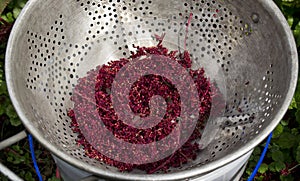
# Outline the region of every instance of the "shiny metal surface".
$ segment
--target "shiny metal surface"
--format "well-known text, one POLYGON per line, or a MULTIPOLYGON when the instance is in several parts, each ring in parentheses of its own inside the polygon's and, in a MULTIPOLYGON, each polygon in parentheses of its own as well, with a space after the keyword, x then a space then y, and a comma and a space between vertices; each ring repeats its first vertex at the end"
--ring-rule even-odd
POLYGON ((188 0, 184 1, 152 0, 130 1, 110 0, 30 0, 22 12, 13 29, 8 45, 6 61, 6 76, 9 92, 13 103, 26 128, 45 146, 58 157, 79 168, 103 177, 112 179, 135 180, 180 180, 202 175, 235 160, 248 152, 263 140, 275 127, 283 116, 292 98, 296 85, 298 73, 298 64, 296 48, 292 34, 285 19, 279 10, 271 0, 236 1, 228 0, 188 0), (182 42, 185 36, 185 23, 191 12, 193 15, 187 41, 187 48, 192 55, 194 68, 204 67, 209 78, 219 86, 226 103, 226 109, 214 128, 212 137, 200 154, 197 160, 180 168, 174 169, 165 174, 161 173, 147 175, 139 171, 135 171, 131 173, 121 173, 115 168, 88 158, 84 154, 84 150, 75 143, 76 136, 69 127, 70 121, 65 112, 73 106, 70 97, 79 77, 85 77, 87 72, 100 64, 129 55, 133 44, 147 46, 156 45, 152 35, 166 33, 164 45, 170 49, 176 49, 183 46, 182 42))

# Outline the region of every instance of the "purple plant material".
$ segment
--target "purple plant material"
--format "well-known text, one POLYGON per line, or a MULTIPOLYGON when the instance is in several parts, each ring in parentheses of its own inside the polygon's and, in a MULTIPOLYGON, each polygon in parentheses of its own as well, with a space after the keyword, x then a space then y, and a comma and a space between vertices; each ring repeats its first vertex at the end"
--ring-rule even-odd
MULTIPOLYGON (((163 36, 160 37, 158 45, 153 47, 143 47, 135 46, 137 52, 131 52, 130 58, 122 58, 119 60, 109 62, 109 63, 89 72, 86 77, 80 79, 74 90, 74 93, 71 99, 74 103, 74 108, 68 112, 68 116, 72 119, 71 125, 73 132, 78 134, 77 143, 83 147, 87 156, 112 166, 116 167, 121 171, 131 171, 136 168, 145 171, 150 174, 160 171, 166 171, 172 167, 174 168, 179 167, 188 162, 197 158, 197 154, 200 150, 196 141, 201 138, 200 130, 204 129, 204 123, 209 116, 211 107, 212 96, 211 85, 209 81, 205 76, 204 68, 195 70, 191 70, 192 62, 189 52, 185 50, 182 54, 177 51, 170 51, 162 45, 163 36), (132 111, 137 115, 141 117, 147 117, 150 113, 149 101, 153 96, 158 95, 164 98, 166 102, 166 112, 162 120, 155 126, 150 128, 144 129, 135 128, 127 125, 118 119, 113 107, 110 93, 115 76, 122 67, 134 59, 147 56, 143 61, 151 61, 151 55, 158 55, 166 57, 171 60, 177 62, 187 70, 193 79, 199 95, 194 99, 199 99, 200 105, 198 108, 199 113, 199 117, 196 128, 186 143, 179 149, 171 155, 159 161, 152 163, 138 165, 116 161, 103 155, 92 146, 83 135, 76 119, 74 110, 79 110, 79 114, 86 124, 83 125, 89 126, 95 121, 97 121, 92 113, 96 104, 98 113, 107 129, 113 133, 115 137, 136 144, 146 144, 160 140, 167 136, 173 131, 176 126, 181 113, 180 102, 180 96, 176 88, 168 79, 158 75, 149 75, 142 77, 132 85, 129 97, 130 101, 129 105, 132 111), (91 98, 86 96, 88 91, 94 91, 95 98, 91 98), (88 100, 89 104, 84 104, 83 99, 88 100)), ((96 130, 88 133, 90 138, 97 139, 98 132, 96 130)), ((100 144, 102 140, 97 140, 100 144)), ((171 143, 167 146, 172 147, 171 143)))

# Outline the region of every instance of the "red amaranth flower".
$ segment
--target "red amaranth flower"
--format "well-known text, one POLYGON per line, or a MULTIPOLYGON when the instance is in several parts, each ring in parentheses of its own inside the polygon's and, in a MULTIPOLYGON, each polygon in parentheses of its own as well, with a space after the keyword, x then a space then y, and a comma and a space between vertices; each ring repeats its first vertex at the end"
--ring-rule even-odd
MULTIPOLYGON (((206 77, 203 69, 191 70, 192 61, 188 52, 179 53, 176 51, 170 51, 162 45, 163 35, 157 46, 151 47, 142 47, 136 46, 136 52, 132 52, 130 57, 110 62, 109 63, 89 72, 86 77, 80 79, 74 90, 74 93, 71 99, 74 103, 74 109, 69 111, 68 115, 72 120, 71 124, 73 132, 78 133, 77 143, 83 147, 87 156, 112 166, 116 167, 121 171, 130 171, 135 168, 143 170, 150 174, 159 171, 165 171, 172 167, 179 167, 189 161, 197 159, 197 152, 200 150, 196 141, 200 139, 201 135, 200 130, 204 127, 203 123, 209 117, 211 106, 211 87, 210 83, 206 77), (180 104, 180 96, 176 88, 171 81, 164 77, 157 75, 148 75, 142 77, 132 85, 129 97, 130 100, 129 105, 133 113, 137 114, 141 117, 147 117, 150 113, 149 102, 152 96, 158 95, 164 98, 167 104, 166 112, 162 120, 155 126, 150 128, 144 129, 135 128, 124 123, 118 117, 112 105, 111 94, 112 84, 116 75, 124 65, 133 60, 143 57, 149 57, 142 60, 145 61, 151 61, 151 55, 160 55, 178 63, 185 68, 193 79, 199 95, 194 99, 199 99, 200 104, 198 109, 199 113, 199 117, 196 128, 186 143, 179 149, 171 155, 157 162, 139 165, 124 163, 114 160, 102 154, 88 142, 85 136, 96 139, 98 134, 97 130, 90 132, 84 136, 81 131, 77 119, 78 115, 84 122, 84 126, 91 126, 97 120, 92 113, 95 105, 97 107, 97 111, 107 129, 111 132, 118 138, 134 144, 146 144, 160 140, 169 135, 173 130, 177 124, 181 111, 180 104), (95 98, 87 96, 90 91, 94 91, 95 98), (80 110, 76 118, 74 110, 80 110), (83 103, 85 101, 89 102, 87 104, 83 103), (92 85, 96 81, 96 85, 92 85)), ((100 145, 102 140, 98 140, 100 145)), ((150 153, 155 150, 149 150, 150 153)), ((166 146, 172 147, 171 144, 166 146)))

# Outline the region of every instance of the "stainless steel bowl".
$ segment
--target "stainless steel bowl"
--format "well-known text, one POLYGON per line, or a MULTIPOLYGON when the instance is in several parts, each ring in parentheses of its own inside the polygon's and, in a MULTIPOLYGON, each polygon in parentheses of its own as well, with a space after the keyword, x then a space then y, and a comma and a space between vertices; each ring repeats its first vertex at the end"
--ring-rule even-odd
POLYGON ((6 76, 9 92, 13 103, 26 128, 46 147, 54 154, 69 163, 81 169, 103 177, 128 180, 180 180, 202 175, 235 160, 251 150, 263 140, 277 125, 286 111, 293 96, 298 76, 298 64, 296 48, 292 34, 284 17, 274 3, 270 0, 241 0, 237 1, 227 0, 187 0, 183 1, 159 0, 130 0, 126 1, 114 0, 30 0, 22 12, 14 26, 8 44, 6 62, 6 76), (128 56, 133 44, 147 46, 156 44, 151 35, 166 33, 164 45, 170 49, 176 49, 185 36, 185 24, 191 12, 193 15, 187 41, 187 48, 192 55, 194 67, 204 67, 208 77, 219 86, 226 103, 224 113, 209 130, 213 135, 196 160, 179 168, 170 169, 168 173, 160 173, 149 175, 136 170, 130 173, 121 173, 115 168, 86 157, 83 148, 76 144, 76 136, 70 128, 70 118, 65 114, 67 110, 73 107, 70 97, 78 79, 85 76, 88 71, 111 60, 117 59, 128 56))

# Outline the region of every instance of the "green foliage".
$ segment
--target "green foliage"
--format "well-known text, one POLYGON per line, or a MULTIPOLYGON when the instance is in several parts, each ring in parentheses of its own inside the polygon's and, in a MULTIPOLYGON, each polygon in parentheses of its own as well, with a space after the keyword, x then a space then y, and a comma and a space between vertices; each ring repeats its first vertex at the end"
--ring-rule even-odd
POLYGON ((299 51, 300 43, 300 5, 300 1, 298 0, 274 0, 276 3, 280 8, 288 21, 290 26, 293 31, 297 45, 299 51))
MULTIPOLYGON (((299 171, 300 173, 300 134, 299 136, 300 128, 300 106, 300 79, 298 85, 298 86, 288 111, 285 116, 285 117, 276 128, 273 132, 273 137, 270 144, 269 149, 263 163, 256 176, 255 180, 274 180, 289 181, 296 180, 300 180, 299 171)), ((285 16, 293 32, 297 44, 298 52, 300 47, 300 0, 274 0, 285 16)), ((255 167, 262 150, 266 143, 263 143, 256 148, 253 153, 249 161, 244 178, 245 179, 249 177, 255 167)))
MULTIPOLYGON (((278 180, 285 181, 300 180, 300 167, 300 108, 300 86, 300 80, 299 80, 296 91, 294 97, 284 118, 276 128, 273 132, 273 137, 266 156, 264 162, 259 170, 259 172, 256 176, 255 180, 261 180, 262 176, 266 180, 278 180)), ((299 52, 300 44, 300 0, 274 0, 283 13, 287 20, 290 26, 295 38, 298 50, 299 52)), ((266 143, 263 143, 256 148, 253 153, 251 157, 243 179, 248 178, 254 168, 255 167, 262 150, 266 143)))
MULTIPOLYGON (((266 180, 278 180, 285 181, 300 180, 300 176, 296 174, 300 172, 300 140, 299 136, 300 126, 300 102, 300 84, 299 82, 295 95, 284 120, 281 121, 274 131, 272 141, 270 147, 263 164, 261 166, 255 179, 259 181, 266 180)), ((8 96, 4 73, 5 43, 0 45, 0 127, 2 131, 0 134, 0 140, 5 139, 8 135, 12 135, 23 129, 21 122, 16 113, 8 96), (3 130, 6 130, 7 134, 4 134, 3 130)), ((0 162, 5 164, 19 175, 22 179, 29 181, 36 180, 35 170, 32 166, 27 140, 21 142, 2 151, 0 155, 0 162)), ((300 0, 274 0, 285 16, 292 30, 299 50, 300 46, 300 0)), ((36 152, 37 158, 44 180, 53 181, 59 181, 59 179, 55 177, 55 164, 51 158, 51 155, 42 147, 36 142, 36 152)), ((27 0, 0 0, 0 15, 7 23, 13 23, 19 15, 27 0)), ((259 158, 265 143, 264 143, 256 147, 249 161, 244 177, 245 180, 252 172, 259 158)), ((6 181, 8 179, 4 176, 0 174, 0 180, 6 181)))
POLYGON ((274 143, 276 143, 283 149, 287 149, 291 148, 295 145, 297 141, 297 137, 289 132, 291 132, 291 130, 288 130, 288 133, 287 131, 282 133, 280 136, 277 140, 274 140, 274 143))
POLYGON ((283 130, 284 127, 280 124, 275 128, 275 130, 273 132, 273 138, 277 138, 282 134, 283 130))
MULTIPOLYGON (((24 179, 26 181, 33 181, 37 180, 37 178, 34 167, 33 166, 29 149, 29 145, 26 139, 8 148, 4 149, 4 150, 0 155, 0 162, 4 163, 8 167, 13 171, 20 177, 24 179)), ((61 179, 56 178, 55 173, 56 166, 55 165, 54 161, 53 161, 50 153, 48 152, 36 142, 35 145, 36 149, 35 156, 36 154, 38 164, 42 175, 45 181, 46 180, 54 181, 58 181, 61 179)), ((7 178, 6 177, 0 174, 0 180, 4 180, 7 178)))
MULTIPOLYGON (((17 115, 11 102, 8 95, 7 88, 5 80, 4 66, 5 52, 5 44, 1 44, 3 45, 0 45, 0 117, 8 117, 8 119, 11 125, 17 127, 21 125, 21 122, 17 115)), ((13 13, 11 12, 10 12, 11 14, 13 13)))
MULTIPOLYGON (((0 140, 3 140, 19 132, 24 129, 24 128, 9 98, 9 97, 5 80, 4 68, 4 64, 6 44, 0 42, 0 140)), ((26 181, 33 181, 38 180, 34 169, 29 150, 28 140, 24 139, 17 144, 3 150, 0 150, 0 162, 4 164, 14 172, 20 177, 26 181)), ((36 142, 35 145, 37 161, 39 165, 40 170, 44 180, 53 181, 59 181, 60 179, 56 178, 55 173, 56 166, 49 152, 36 142)), ((22 8, 25 4, 27 0, 0 0, 0 15, 5 21, 9 23, 13 23, 18 16, 22 8), (7 4, 7 6, 4 10, 4 8, 7 4)), ((8 178, 0 173, 0 181, 8 181, 8 178)), ((5 25, 4 21, 2 25, 0 22, 0 30, 5 25)), ((2 36, 8 36, 6 35, 0 34, 2 36)))
POLYGON ((296 160, 300 165, 300 142, 299 144, 296 151, 296 160))
POLYGON ((4 59, 0 59, 1 63, 0 61, 0 117, 3 116, 7 116, 9 119, 11 125, 16 127, 21 125, 21 122, 9 98, 6 85, 4 71, 4 59))
MULTIPOLYGON (((260 180, 262 177, 277 180, 280 178, 280 180, 295 180, 295 178, 298 178, 297 173, 299 172, 298 168, 300 159, 300 144, 299 129, 300 125, 292 119, 296 116, 292 114, 290 117, 291 120, 283 121, 278 125, 274 131, 274 135, 272 139, 270 144, 269 149, 263 163, 258 171, 256 178, 256 180, 260 180), (292 128, 293 125, 297 128, 292 128)), ((248 176, 249 177, 257 163, 265 144, 265 142, 254 149, 253 153, 249 160, 249 163, 244 176, 245 180, 248 176)), ((295 109, 291 109, 288 113, 295 113, 295 109)))
POLYGON ((297 109, 297 103, 295 97, 293 97, 292 101, 289 107, 289 109, 297 109))
POLYGON ((273 162, 272 162, 269 166, 270 171, 275 172, 279 172, 285 168, 285 164, 281 161, 275 161, 273 162))
POLYGON ((286 175, 288 176, 282 175, 281 174, 280 179, 282 181, 294 181, 294 179, 292 175, 286 175))
MULTIPOLYGON (((1 15, 1 19, 2 17, 6 22, 11 23, 13 23, 20 13, 22 8, 24 7, 27 1, 28 0, 6 0, 3 3, 4 6, 7 6, 5 10, 1 15), (8 3, 9 2, 11 3, 8 3)), ((1 11, 1 7, 0 9, 1 11)))
POLYGON ((284 162, 284 156, 282 152, 278 150, 273 152, 272 153, 272 159, 275 161, 280 162, 284 162))
POLYGON ((258 172, 261 174, 263 174, 267 172, 269 168, 268 169, 269 166, 265 163, 263 163, 259 169, 258 172))

